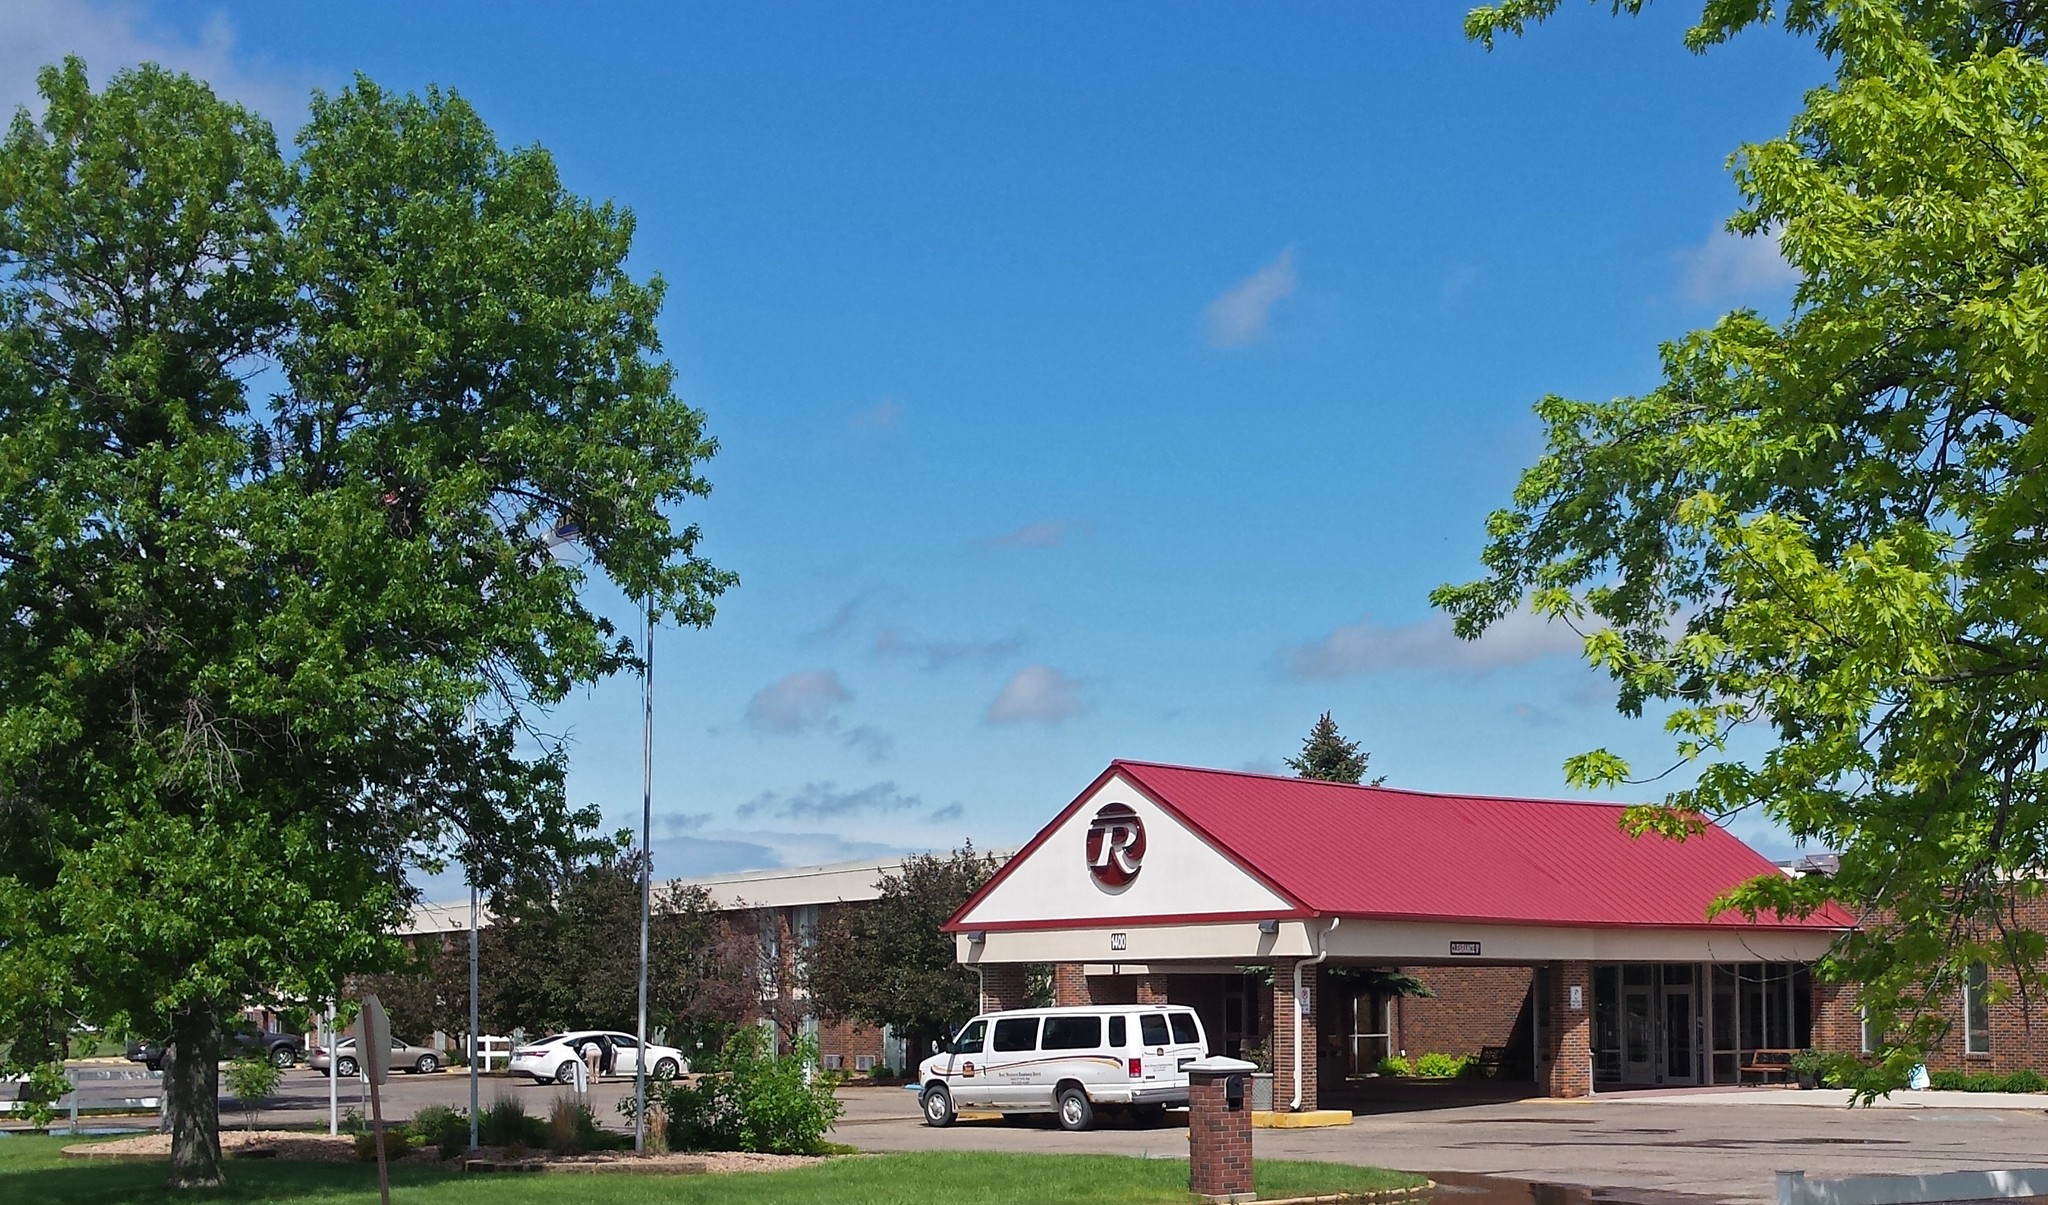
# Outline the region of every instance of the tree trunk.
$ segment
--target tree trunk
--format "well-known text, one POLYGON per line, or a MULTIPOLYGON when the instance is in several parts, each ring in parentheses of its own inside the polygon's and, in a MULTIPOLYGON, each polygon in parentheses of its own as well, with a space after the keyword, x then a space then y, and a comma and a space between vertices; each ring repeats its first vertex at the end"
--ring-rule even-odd
POLYGON ((223 1184, 218 1107, 218 1065, 221 1043, 219 1022, 212 1005, 194 1005, 174 1015, 172 1035, 164 1050, 162 1090, 166 1122, 171 1135, 172 1171, 166 1185, 173 1188, 217 1187, 223 1184))

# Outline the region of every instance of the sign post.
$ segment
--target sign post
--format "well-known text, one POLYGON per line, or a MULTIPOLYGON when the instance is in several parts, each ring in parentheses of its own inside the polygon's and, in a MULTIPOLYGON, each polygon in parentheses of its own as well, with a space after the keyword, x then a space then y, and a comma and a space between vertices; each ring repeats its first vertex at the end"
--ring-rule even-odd
POLYGON ((390 1199, 387 1158, 379 1088, 388 1077, 390 1049, 389 1025, 385 1011, 375 994, 363 997, 359 1019, 353 1029, 361 1072, 368 1081, 380 1192, 382 1205, 389 1205, 390 1199))

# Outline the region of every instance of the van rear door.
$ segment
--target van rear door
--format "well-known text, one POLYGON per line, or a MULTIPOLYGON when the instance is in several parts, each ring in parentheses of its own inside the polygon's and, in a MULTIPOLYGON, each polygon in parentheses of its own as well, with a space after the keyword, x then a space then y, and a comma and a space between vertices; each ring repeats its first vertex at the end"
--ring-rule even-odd
POLYGON ((1186 1065, 1207 1056, 1205 1036, 1197 1015, 1190 1009, 1171 1010, 1167 1015, 1171 1039, 1169 1054, 1175 1073, 1185 1075, 1186 1065))

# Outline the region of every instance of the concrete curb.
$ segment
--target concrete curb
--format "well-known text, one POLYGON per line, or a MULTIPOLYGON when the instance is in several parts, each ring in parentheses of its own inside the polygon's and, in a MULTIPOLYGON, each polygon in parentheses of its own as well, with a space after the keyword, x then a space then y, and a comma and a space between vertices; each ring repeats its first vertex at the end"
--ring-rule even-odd
POLYGON ((1380 1190, 1358 1193, 1343 1193, 1287 1198, 1260 1198, 1257 1205, 1330 1205, 1334 1203, 1359 1202, 1387 1202, 1404 1200, 1429 1193, 1438 1187, 1436 1182, 1425 1179, 1423 1184, 1409 1188, 1380 1190))

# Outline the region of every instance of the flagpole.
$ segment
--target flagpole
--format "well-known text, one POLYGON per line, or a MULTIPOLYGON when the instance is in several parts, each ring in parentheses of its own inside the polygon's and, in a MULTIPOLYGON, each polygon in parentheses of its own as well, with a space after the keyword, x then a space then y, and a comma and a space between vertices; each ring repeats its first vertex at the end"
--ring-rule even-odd
POLYGON ((652 779, 654 610, 651 591, 643 608, 644 655, 643 672, 643 816, 641 856, 638 1010, 635 1130, 635 1151, 644 1153, 646 1136, 648 1027, 649 937, 651 910, 651 783, 652 779))

